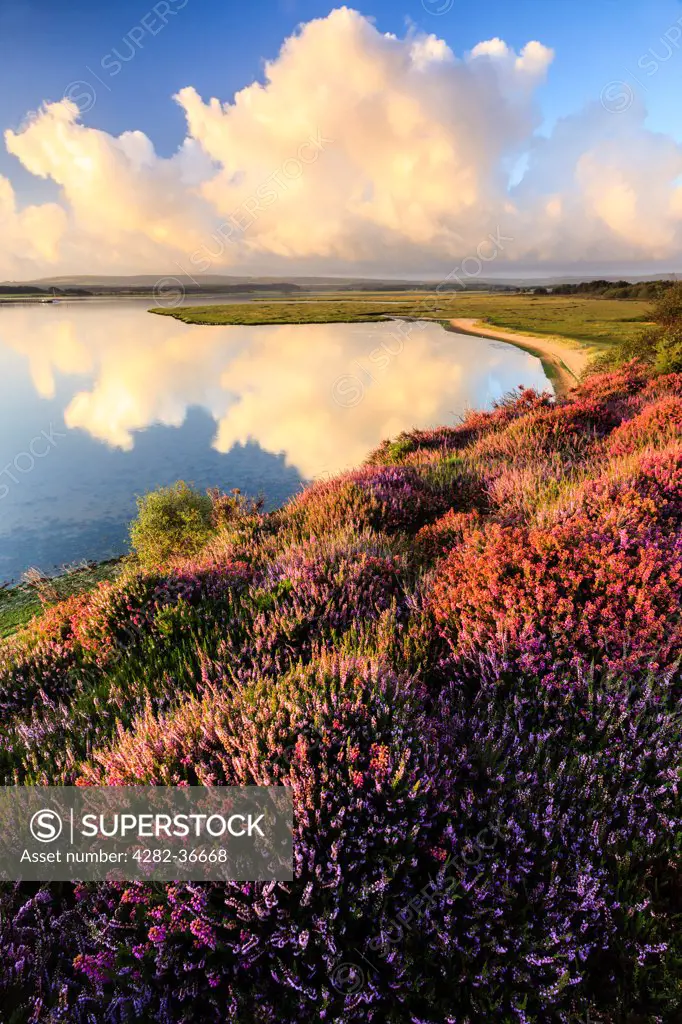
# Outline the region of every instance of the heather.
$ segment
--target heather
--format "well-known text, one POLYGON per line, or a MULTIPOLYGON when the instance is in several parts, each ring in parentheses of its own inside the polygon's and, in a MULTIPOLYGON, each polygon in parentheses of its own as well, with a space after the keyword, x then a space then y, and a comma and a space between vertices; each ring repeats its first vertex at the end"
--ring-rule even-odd
POLYGON ((285 512, 291 527, 303 536, 324 536, 350 526, 357 530, 369 529, 389 535, 415 533, 423 526, 437 519, 453 506, 464 512, 483 501, 483 489, 476 473, 466 464, 452 456, 425 465, 411 466, 367 466, 332 480, 316 483, 295 500, 285 512))
POLYGON ((311 655, 313 646, 341 637, 350 626, 379 617, 385 609, 394 608, 404 615, 407 597, 400 570, 402 559, 374 540, 359 538, 347 546, 312 542, 291 548, 264 571, 253 571, 242 562, 208 567, 186 564, 162 577, 156 572, 135 572, 111 587, 100 589, 90 598, 66 603, 35 624, 34 634, 22 639, 7 653, 0 693, 6 718, 0 730, 0 762, 6 776, 18 782, 55 780, 72 785, 80 758, 146 706, 161 712, 180 692, 195 692, 215 681, 238 677, 255 663, 272 675, 311 655), (49 776, 41 762, 48 750, 52 755, 49 776))
POLYGON ((486 433, 472 449, 476 456, 487 463, 502 459, 519 467, 553 455, 575 462, 588 456, 597 439, 606 435, 619 421, 607 403, 586 399, 557 407, 539 408, 516 418, 501 430, 486 433))
POLYGON ((650 447, 663 447, 682 436, 682 400, 676 396, 669 396, 644 407, 644 409, 630 420, 621 423, 609 438, 608 449, 611 454, 616 456, 630 454, 636 451, 650 447))
POLYGON ((677 662, 680 647, 679 598, 682 581, 682 540, 649 528, 629 531, 609 522, 597 523, 576 514, 565 523, 548 529, 495 526, 484 532, 478 531, 444 560, 434 579, 428 602, 439 631, 460 658, 484 649, 497 654, 510 664, 542 673, 547 684, 560 677, 567 666, 577 670, 593 664, 610 668, 665 668, 677 662))
POLYGON ((315 484, 270 515, 242 496, 173 491, 170 518, 149 498, 132 530, 147 543, 116 580, 56 604, 2 648, 0 663, 0 764, 9 781, 93 785, 282 785, 291 788, 295 807, 293 883, 7 885, 0 894, 2 1012, 12 1022, 166 1022, 460 1024, 594 1020, 609 1024, 667 1024, 682 1013, 680 734, 682 545, 681 377, 634 362, 588 378, 562 400, 520 389, 486 412, 470 412, 460 424, 404 433, 379 445, 363 467, 315 484), (178 503, 204 512, 179 518, 178 503))

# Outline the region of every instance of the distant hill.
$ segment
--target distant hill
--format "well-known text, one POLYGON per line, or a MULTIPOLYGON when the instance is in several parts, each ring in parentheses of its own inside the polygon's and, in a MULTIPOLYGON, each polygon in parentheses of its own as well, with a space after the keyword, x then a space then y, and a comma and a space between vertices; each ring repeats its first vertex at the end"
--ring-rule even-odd
MULTIPOLYGON (((0 283, 0 294, 36 294, 56 292, 60 294, 147 294, 180 283, 187 295, 274 292, 282 293, 345 291, 420 291, 436 289, 440 292, 465 290, 478 291, 527 291, 537 288, 546 288, 557 294, 605 294, 612 288, 622 289, 644 284, 662 285, 679 277, 675 273, 633 276, 627 282, 617 275, 603 277, 596 281, 573 275, 548 277, 516 276, 489 278, 459 276, 410 279, 316 276, 269 277, 206 274, 196 280, 180 272, 176 275, 66 275, 19 282, 0 283)), ((654 291, 613 297, 650 297, 658 291, 654 291)))
MULTIPOLYGON (((286 279, 282 278, 203 275, 198 281, 180 273, 176 275, 162 275, 106 276, 84 275, 47 278, 18 284, 6 283, 1 287, 16 295, 20 289, 33 288, 35 293, 56 290, 60 292, 69 289, 86 289, 89 294, 148 294, 179 283, 187 295, 268 292, 274 291, 288 293, 324 291, 387 291, 428 290, 437 287, 442 291, 458 290, 461 286, 455 281, 378 280, 353 278, 309 277, 286 279)), ((488 282, 470 279, 466 286, 472 290, 509 289, 507 282, 488 282)))

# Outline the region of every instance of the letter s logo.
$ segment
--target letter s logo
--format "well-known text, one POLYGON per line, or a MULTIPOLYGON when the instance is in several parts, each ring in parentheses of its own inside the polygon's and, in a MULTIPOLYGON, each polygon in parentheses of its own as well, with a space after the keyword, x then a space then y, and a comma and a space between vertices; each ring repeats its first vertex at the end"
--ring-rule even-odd
POLYGON ((35 813, 32 817, 30 823, 30 832, 37 841, 45 843, 53 841, 60 837, 63 827, 63 823, 61 817, 56 811, 45 809, 35 813))

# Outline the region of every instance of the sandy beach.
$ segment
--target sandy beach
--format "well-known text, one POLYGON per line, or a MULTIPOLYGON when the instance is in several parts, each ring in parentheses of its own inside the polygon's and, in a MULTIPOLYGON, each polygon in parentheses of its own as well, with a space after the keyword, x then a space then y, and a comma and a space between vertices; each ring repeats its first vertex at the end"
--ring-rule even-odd
POLYGON ((493 327, 473 318, 454 318, 450 322, 455 329, 464 333, 508 342, 524 349, 539 357, 550 371, 553 385, 558 395, 563 395, 574 387, 592 357, 589 350, 570 343, 565 339, 551 336, 541 337, 518 333, 493 327))

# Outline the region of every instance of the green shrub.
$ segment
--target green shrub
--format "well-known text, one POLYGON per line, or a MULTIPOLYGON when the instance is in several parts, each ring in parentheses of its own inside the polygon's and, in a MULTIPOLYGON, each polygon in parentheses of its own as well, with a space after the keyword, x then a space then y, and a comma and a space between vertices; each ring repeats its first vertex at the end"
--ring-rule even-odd
POLYGON ((622 340, 613 352, 592 369, 599 368, 603 369, 629 361, 634 358, 653 365, 654 372, 662 374, 676 373, 682 371, 682 282, 675 282, 660 294, 652 310, 651 317, 655 326, 649 326, 636 338, 622 340))
POLYGON ((196 490, 181 480, 170 486, 160 488, 138 499, 138 514, 130 528, 131 545, 139 561, 145 566, 156 566, 175 556, 190 556, 195 554, 206 544, 213 534, 213 503, 210 495, 196 490))
POLYGON ((682 369, 682 317, 680 323, 662 328, 658 337, 654 367, 655 371, 662 374, 679 373, 682 369))

